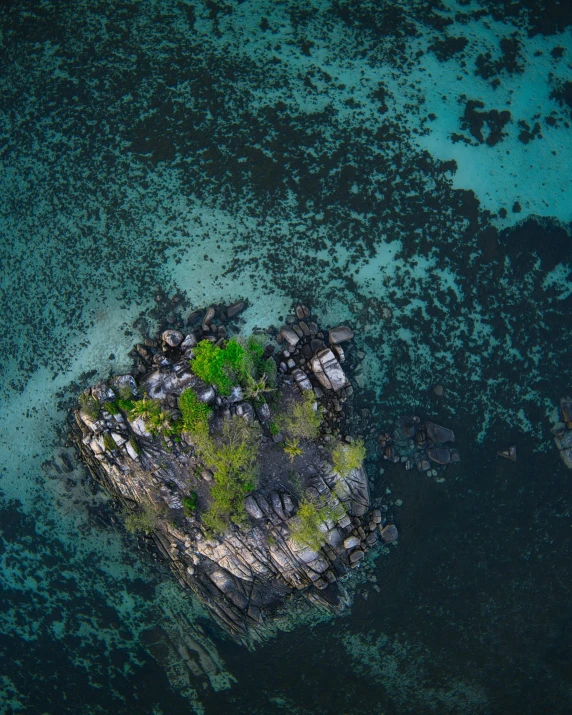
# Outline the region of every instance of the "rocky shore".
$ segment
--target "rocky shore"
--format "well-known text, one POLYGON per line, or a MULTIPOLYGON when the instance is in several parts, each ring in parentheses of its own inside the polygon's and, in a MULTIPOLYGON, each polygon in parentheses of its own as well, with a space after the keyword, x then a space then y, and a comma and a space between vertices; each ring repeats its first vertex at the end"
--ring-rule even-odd
POLYGON ((349 604, 352 578, 345 578, 379 540, 387 543, 397 539, 397 527, 387 523, 381 510, 371 509, 368 480, 362 465, 365 449, 359 435, 346 433, 353 392, 350 376, 359 363, 352 330, 346 325, 323 331, 305 306, 300 304, 282 327, 264 336, 237 337, 237 316, 246 307, 243 301, 228 307, 213 307, 189 315, 184 330, 169 329, 135 347, 133 374, 119 375, 82 393, 71 435, 95 479, 122 505, 127 525, 147 533, 183 585, 191 588, 226 630, 242 641, 264 637, 265 626, 296 596, 336 613, 349 604))

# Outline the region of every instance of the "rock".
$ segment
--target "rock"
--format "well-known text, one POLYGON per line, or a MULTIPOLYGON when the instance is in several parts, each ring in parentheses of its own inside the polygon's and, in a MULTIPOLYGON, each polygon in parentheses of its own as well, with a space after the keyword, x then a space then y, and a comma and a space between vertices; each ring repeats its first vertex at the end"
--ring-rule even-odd
POLYGON ((256 405, 256 413, 260 422, 265 423, 269 421, 271 417, 271 413, 268 404, 265 402, 260 405, 256 405))
POLYGON ((372 533, 368 535, 366 539, 366 544, 367 542, 368 546, 373 546, 377 541, 377 537, 376 533, 372 533))
POLYGON ((180 345, 183 341, 184 337, 182 333, 176 330, 167 330, 162 333, 161 338, 164 343, 171 347, 176 347, 180 345))
POLYGON ((327 348, 318 352, 311 360, 311 367, 316 377, 322 386, 326 389, 331 389, 338 391, 345 387, 348 383, 347 379, 339 363, 330 349, 327 348))
POLYGON ((202 325, 209 326, 215 316, 215 310, 211 305, 206 312, 202 321, 202 325))
POLYGON ((117 376, 111 380, 111 384, 116 388, 118 392, 127 388, 131 391, 131 395, 135 396, 137 392, 137 385, 134 378, 130 374, 117 376))
POLYGON ((300 339, 298 335, 290 328, 286 326, 282 326, 279 333, 283 338, 290 346, 295 347, 298 343, 300 339))
POLYGON ((152 435, 146 428, 145 421, 140 416, 134 420, 129 420, 129 423, 133 432, 137 435, 145 438, 150 439, 152 435))
POLYGON ((455 437, 454 432, 451 430, 430 422, 425 422, 425 426, 427 437, 432 443, 438 443, 455 442, 455 437))
POLYGON ((394 524, 389 524, 380 529, 380 535, 384 543, 390 543, 398 539, 398 530, 394 524))
POLYGON ((130 441, 125 442, 125 448, 129 456, 132 460, 136 460, 140 457, 130 441))
POLYGON ((517 455, 516 445, 512 445, 508 447, 497 452, 497 455, 512 461, 516 461, 517 455))
POLYGON ((442 465, 451 463, 451 455, 450 451, 446 448, 439 447, 435 447, 427 450, 427 455, 430 460, 442 465))
POLYGON ((201 311, 195 310, 188 315, 186 319, 186 324, 189 326, 195 325, 199 322, 201 315, 201 311))
POLYGON ((312 389, 312 386, 305 372, 300 369, 295 369, 291 372, 297 385, 302 392, 307 391, 312 389))
POLYGON ((340 363, 343 363, 345 360, 345 354, 343 348, 339 345, 332 345, 333 349, 335 352, 340 363))
POLYGON ((572 468, 572 430, 567 428, 565 423, 558 423, 552 430, 557 448, 559 449, 560 455, 564 463, 568 468, 572 468))
POLYGON ((349 560, 352 564, 357 562, 361 560, 365 555, 365 553, 361 550, 354 550, 349 556, 349 560))
POLYGON ((433 391, 435 395, 439 397, 443 395, 444 391, 443 386, 439 384, 437 384, 433 386, 433 391))
POLYGON ((246 304, 245 301, 239 301, 229 306, 226 310, 227 318, 232 319, 246 308, 246 304))
POLYGON ((234 403, 242 401, 244 398, 243 389, 239 386, 234 386, 231 390, 231 392, 227 399, 229 403, 234 403))
POLYGON ((297 304, 295 311, 296 313, 296 317, 300 320, 309 316, 310 314, 309 309, 305 306, 301 304, 297 304))
POLYGON ((186 336, 181 344, 181 350, 185 351, 196 347, 198 343, 196 338, 194 334, 192 332, 186 336))
POLYGON ((302 331, 304 336, 306 337, 310 337, 311 336, 311 332, 306 322, 304 321, 300 321, 299 326, 302 331))
POLYGON ((359 537, 355 536, 349 536, 344 540, 343 544, 345 549, 351 549, 359 545, 360 541, 359 537))
POLYGON ((311 355, 313 355, 319 351, 324 349, 326 348, 325 344, 322 340, 315 338, 311 340, 310 345, 311 351, 311 355))
POLYGON ((216 396, 215 390, 212 386, 203 384, 199 384, 194 386, 194 390, 198 397, 203 403, 210 404, 215 400, 216 396))
POLYGON ((244 503, 245 509, 247 513, 255 519, 262 519, 264 515, 262 511, 255 500, 252 496, 246 496, 244 503))
POLYGON ((329 341, 332 345, 346 341, 350 340, 354 337, 354 333, 348 326, 342 325, 329 331, 329 341))
POLYGON ((291 327, 298 337, 301 338, 305 335, 304 334, 302 330, 297 324, 293 324, 291 327))

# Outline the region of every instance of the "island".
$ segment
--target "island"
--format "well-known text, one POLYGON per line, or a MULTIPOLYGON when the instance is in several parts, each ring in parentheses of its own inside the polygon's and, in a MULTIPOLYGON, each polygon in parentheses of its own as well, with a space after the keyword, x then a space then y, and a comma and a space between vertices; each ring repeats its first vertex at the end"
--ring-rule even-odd
POLYGON ((241 336, 236 320, 247 304, 242 300, 231 306, 214 306, 191 314, 182 330, 170 328, 134 347, 137 364, 130 374, 117 375, 82 392, 75 410, 71 436, 91 474, 121 506, 125 527, 151 538, 183 586, 190 587, 224 629, 243 643, 262 638, 269 622, 298 597, 337 614, 351 601, 352 573, 375 543, 396 541, 397 530, 380 509, 371 509, 368 479, 363 466, 366 450, 362 436, 350 433, 353 387, 349 378, 356 351, 353 331, 345 325, 324 331, 306 306, 299 304, 282 327, 241 336))

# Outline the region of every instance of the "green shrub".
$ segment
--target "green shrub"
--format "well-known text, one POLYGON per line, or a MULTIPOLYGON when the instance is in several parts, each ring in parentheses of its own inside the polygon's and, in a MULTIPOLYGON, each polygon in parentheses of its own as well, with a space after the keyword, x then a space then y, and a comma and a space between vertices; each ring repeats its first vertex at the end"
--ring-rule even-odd
POLYGON ((189 516, 193 515, 197 507, 197 493, 193 491, 189 495, 183 496, 182 501, 184 510, 186 515, 189 516))
POLYGON ((101 409, 99 402, 96 398, 91 395, 87 393, 82 393, 80 396, 78 401, 81 409, 87 416, 93 419, 97 419, 100 415, 101 409))
POLYGON ((318 435, 322 417, 321 407, 315 408, 316 401, 313 392, 305 391, 300 399, 292 401, 289 405, 286 412, 277 418, 276 422, 281 431, 285 432, 290 439, 315 439, 318 435))
POLYGON ((135 401, 132 399, 126 399, 118 398, 115 403, 119 409, 123 411, 129 415, 133 409, 135 405, 135 401))
POLYGON ((353 470, 361 467, 365 457, 366 451, 363 439, 358 439, 349 444, 340 442, 335 445, 332 454, 332 460, 333 466, 340 476, 345 477, 353 470))
POLYGON ((119 413, 119 406, 118 406, 116 401, 108 401, 104 403, 104 409, 108 411, 111 415, 115 415, 119 413))
MULTIPOLYGON (((226 368, 225 351, 208 340, 203 340, 198 344, 194 350, 194 357, 190 363, 192 371, 201 379, 206 383, 215 385, 220 394, 229 396, 233 383, 226 368)), ((236 355, 233 353, 233 359, 236 363, 236 355)), ((235 353, 234 347, 230 352, 235 353)))
POLYGON ((181 427, 182 431, 194 434, 198 432, 208 432, 208 420, 212 410, 206 404, 201 401, 193 390, 188 388, 178 397, 178 406, 182 415, 181 420, 181 427))
POLYGON ((279 427, 277 426, 275 422, 270 422, 269 425, 269 429, 270 433, 272 436, 276 436, 280 431, 279 427))
POLYGON ((117 445, 110 433, 106 432, 103 435, 103 443, 105 450, 109 451, 113 451, 117 449, 117 445))
POLYGON ((132 533, 139 532, 150 533, 156 529, 158 520, 158 514, 155 508, 152 504, 145 504, 136 511, 130 511, 126 513, 124 521, 125 528, 132 533))
POLYGON ((221 533, 228 524, 229 520, 238 525, 245 521, 244 497, 257 486, 258 431, 256 425, 247 423, 238 415, 224 421, 221 435, 212 437, 205 433, 199 433, 195 439, 195 448, 201 460, 214 474, 214 482, 211 488, 211 504, 203 519, 206 527, 215 533, 221 533))
POLYGON ((298 546, 310 548, 317 552, 327 541, 326 531, 321 527, 328 521, 338 521, 345 513, 344 507, 340 504, 333 506, 328 505, 320 507, 314 502, 308 499, 303 499, 300 503, 298 511, 296 515, 289 523, 289 529, 291 538, 298 546))
POLYGON ((206 382, 215 386, 221 395, 229 395, 233 386, 240 385, 254 397, 271 390, 272 369, 262 357, 264 352, 264 346, 256 336, 252 336, 245 341, 235 338, 228 341, 223 349, 207 340, 201 341, 194 350, 194 357, 191 361, 191 368, 194 374, 206 382))
POLYGON ((116 392, 121 400, 127 401, 133 399, 133 391, 131 387, 127 384, 123 384, 120 386, 115 388, 116 392))

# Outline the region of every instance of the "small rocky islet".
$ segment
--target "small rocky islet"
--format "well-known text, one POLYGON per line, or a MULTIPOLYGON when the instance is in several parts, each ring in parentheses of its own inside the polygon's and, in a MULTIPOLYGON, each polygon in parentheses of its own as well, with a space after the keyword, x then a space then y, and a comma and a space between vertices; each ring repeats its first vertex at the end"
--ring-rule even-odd
MULTIPOLYGON (((266 637, 267 627, 297 596, 337 614, 351 602, 352 572, 376 544, 397 541, 397 526, 387 521, 387 507, 373 508, 363 461, 366 453, 363 435, 352 433, 364 421, 354 420, 352 374, 361 372, 352 329, 345 325, 324 331, 306 306, 299 304, 285 326, 259 334, 240 336, 236 320, 247 304, 243 300, 229 307, 212 307, 189 315, 184 331, 170 328, 134 347, 134 374, 118 375, 81 393, 70 435, 96 481, 122 506, 126 528, 147 534, 183 585, 191 588, 227 632, 245 642, 266 637)), ((383 433, 378 444, 387 459, 427 470, 426 458, 439 465, 459 460, 457 451, 444 448, 443 443, 455 440, 451 431, 413 417, 400 420, 393 438, 383 433)))

